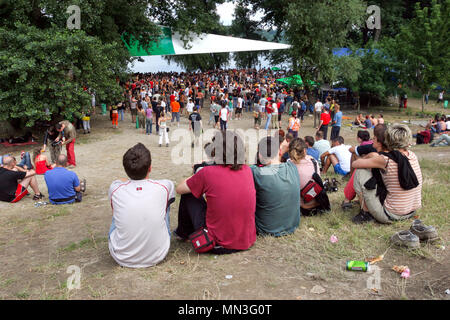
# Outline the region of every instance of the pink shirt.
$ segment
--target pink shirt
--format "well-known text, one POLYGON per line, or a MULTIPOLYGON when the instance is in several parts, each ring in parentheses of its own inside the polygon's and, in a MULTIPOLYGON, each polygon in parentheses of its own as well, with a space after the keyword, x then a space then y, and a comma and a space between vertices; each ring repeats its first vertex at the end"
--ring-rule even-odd
MULTIPOLYGON (((304 188, 308 182, 312 179, 312 175, 314 174, 315 170, 314 165, 312 161, 312 157, 308 155, 303 159, 301 160, 299 164, 296 164, 300 180, 300 190, 304 188)), ((303 204, 303 198, 301 198, 301 204, 303 204)), ((317 171, 320 177, 320 170, 317 171)))
POLYGON ((235 171, 221 165, 206 167, 199 171, 193 176, 187 180, 187 184, 194 196, 199 198, 205 193, 207 202, 206 223, 208 231, 214 238, 217 244, 222 246, 227 249, 245 250, 252 246, 256 239, 255 213, 256 207, 256 192, 254 184, 253 175, 250 167, 243 165, 241 170, 235 171))

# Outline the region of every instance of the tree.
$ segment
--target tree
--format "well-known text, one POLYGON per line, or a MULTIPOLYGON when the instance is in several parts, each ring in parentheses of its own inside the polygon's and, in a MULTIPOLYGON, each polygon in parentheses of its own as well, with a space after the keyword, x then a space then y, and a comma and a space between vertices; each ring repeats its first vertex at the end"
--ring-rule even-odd
POLYGON ((223 3, 225 0, 175 0, 171 1, 155 0, 35 0, 0 0, 0 120, 23 119, 27 126, 32 126, 38 120, 50 120, 60 113, 63 117, 79 116, 90 103, 89 92, 95 92, 102 102, 113 103, 121 99, 121 89, 117 80, 126 78, 129 71, 128 66, 133 60, 123 43, 122 36, 126 42, 130 43, 135 39, 146 49, 160 36, 160 28, 157 24, 163 24, 180 33, 188 44, 191 32, 198 33, 218 17, 214 11, 217 3, 223 3), (81 12, 81 30, 68 30, 66 24, 71 13, 65 12, 70 5, 79 5, 81 12))
POLYGON ((289 53, 292 59, 294 72, 300 74, 305 82, 309 80, 322 80, 322 82, 328 81, 334 73, 334 61, 332 50, 335 48, 346 47, 349 45, 348 34, 354 28, 362 24, 365 13, 365 4, 359 0, 345 0, 325 1, 305 0, 307 1, 294 0, 289 3, 286 19, 287 23, 286 35, 288 40, 292 47, 289 53), (339 19, 333 19, 330 17, 339 17, 339 19))
MULTIPOLYGON (((230 30, 232 36, 237 37, 241 37, 246 39, 259 40, 263 40, 261 33, 262 30, 258 28, 259 23, 257 21, 251 20, 250 9, 241 5, 237 5, 234 12, 234 18, 231 25, 230 30)), ((241 68, 254 68, 258 63, 262 52, 256 52, 253 51, 249 52, 237 52, 232 55, 235 61, 237 66, 241 68)))
MULTIPOLYGON (((438 83, 445 88, 449 85, 450 55, 448 48, 448 43, 450 7, 450 0, 432 0, 431 7, 421 7, 420 3, 416 3, 415 10, 415 17, 406 25, 402 27, 400 33, 394 38, 386 42, 386 50, 397 61, 401 78, 405 84, 410 84, 415 87, 421 92, 423 97, 428 93, 431 88, 433 83, 438 83)), ((424 111, 424 103, 422 98, 422 111, 424 111)))

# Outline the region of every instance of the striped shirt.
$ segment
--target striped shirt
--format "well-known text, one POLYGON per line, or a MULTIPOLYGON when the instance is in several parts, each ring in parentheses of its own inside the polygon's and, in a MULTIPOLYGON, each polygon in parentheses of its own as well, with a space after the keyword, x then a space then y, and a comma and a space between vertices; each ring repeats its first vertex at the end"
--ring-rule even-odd
POLYGON ((416 188, 408 190, 401 188, 398 176, 398 166, 396 162, 385 156, 383 156, 387 164, 385 171, 382 175, 382 177, 388 193, 384 203, 384 206, 387 211, 393 214, 402 216, 416 210, 421 207, 422 176, 422 175, 418 160, 416 156, 413 152, 409 151, 409 155, 407 157, 417 177, 419 184, 416 188))

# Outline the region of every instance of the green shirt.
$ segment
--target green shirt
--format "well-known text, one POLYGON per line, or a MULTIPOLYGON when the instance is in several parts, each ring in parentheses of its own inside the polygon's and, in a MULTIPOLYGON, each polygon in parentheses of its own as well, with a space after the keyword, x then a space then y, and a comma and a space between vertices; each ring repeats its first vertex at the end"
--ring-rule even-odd
POLYGON ((259 234, 267 234, 275 236, 280 236, 293 233, 300 223, 300 185, 298 172, 296 166, 290 162, 275 165, 271 165, 263 167, 253 166, 251 167, 253 174, 256 192, 256 210, 255 214, 256 220, 256 228, 259 234))

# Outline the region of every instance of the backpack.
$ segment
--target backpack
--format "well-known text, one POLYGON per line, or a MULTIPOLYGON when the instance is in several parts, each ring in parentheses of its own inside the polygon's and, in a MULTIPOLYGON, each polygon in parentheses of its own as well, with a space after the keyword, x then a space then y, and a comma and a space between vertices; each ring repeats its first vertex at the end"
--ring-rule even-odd
POLYGON ((314 165, 315 172, 312 176, 312 178, 307 184, 301 191, 301 195, 306 203, 315 199, 319 204, 318 209, 327 211, 331 209, 331 208, 328 196, 325 190, 324 191, 324 186, 321 178, 318 174, 318 165, 316 159, 311 159, 314 165))

